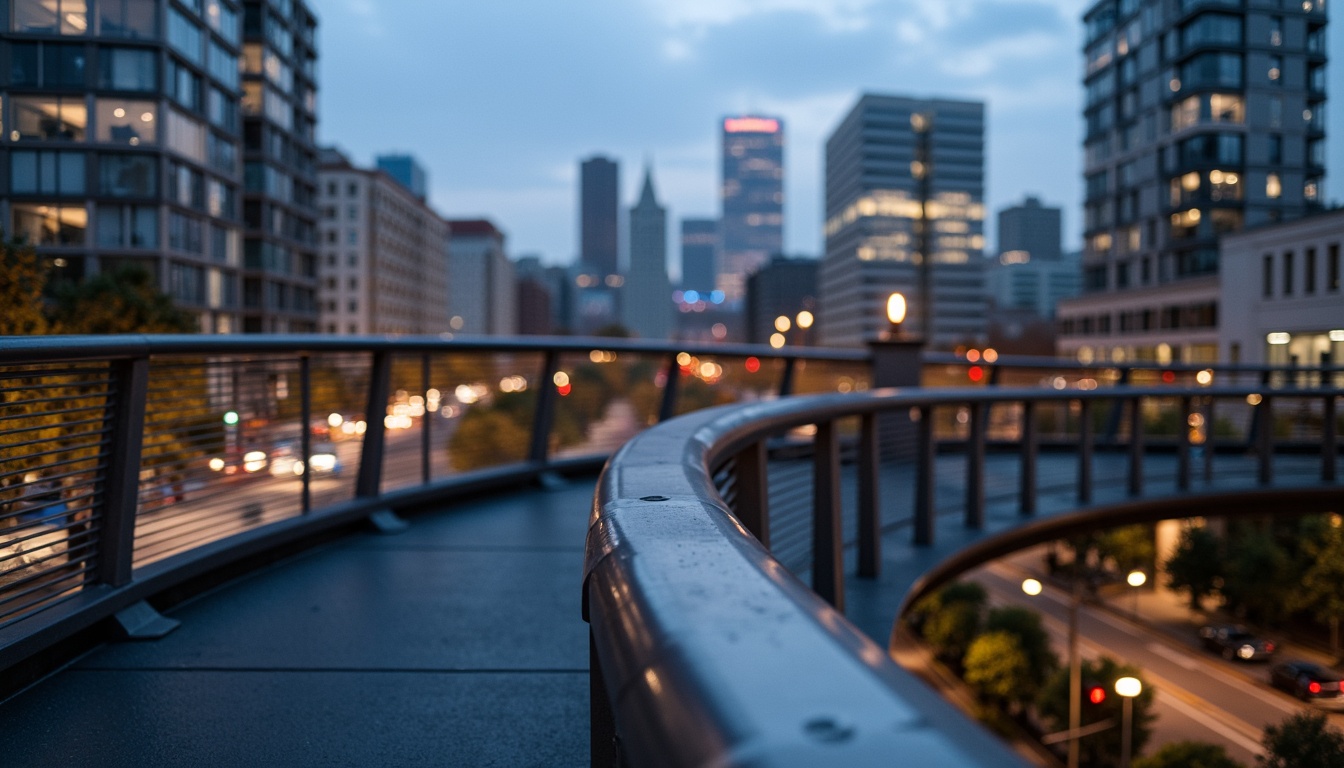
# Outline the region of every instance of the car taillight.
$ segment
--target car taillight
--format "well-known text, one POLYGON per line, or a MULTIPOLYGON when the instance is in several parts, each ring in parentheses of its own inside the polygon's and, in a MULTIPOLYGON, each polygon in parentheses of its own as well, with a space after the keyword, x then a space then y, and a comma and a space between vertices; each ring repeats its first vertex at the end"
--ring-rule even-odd
POLYGON ((1309 693, 1315 694, 1320 693, 1322 689, 1320 683, 1314 681, 1309 684, 1308 689, 1309 693))
POLYGON ((1270 653, 1274 651, 1274 644, 1271 642, 1266 642, 1264 647, 1266 652, 1270 653))

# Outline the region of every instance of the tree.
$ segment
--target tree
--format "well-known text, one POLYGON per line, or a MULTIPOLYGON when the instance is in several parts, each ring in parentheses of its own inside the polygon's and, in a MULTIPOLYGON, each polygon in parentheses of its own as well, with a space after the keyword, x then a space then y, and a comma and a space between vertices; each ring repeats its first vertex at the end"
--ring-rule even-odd
POLYGON ((159 290, 152 275, 142 268, 126 267, 107 273, 101 273, 78 283, 60 283, 53 291, 54 304, 53 321, 66 333, 103 334, 146 333, 193 333, 198 330, 195 317, 175 307, 171 298, 159 290))
POLYGON ((44 313, 43 293, 46 285, 46 273, 39 256, 31 246, 0 241, 0 308, 0 336, 39 335, 51 332, 48 320, 44 313))
POLYGON ((1223 573, 1223 564, 1218 537, 1206 528, 1190 525, 1183 530, 1173 555, 1164 564, 1167 574, 1167 586, 1174 590, 1186 590, 1189 596, 1191 610, 1202 610, 1202 600, 1215 593, 1223 573))
POLYGON ((1336 525, 1327 522, 1322 526, 1312 526, 1314 530, 1304 531, 1304 548, 1308 549, 1311 562, 1302 577, 1299 587, 1289 593, 1289 609, 1310 611, 1315 620, 1329 627, 1332 650, 1337 657, 1340 653, 1340 623, 1344 616, 1344 532, 1336 525))
MULTIPOLYGON (((1115 681, 1124 676, 1140 677, 1138 669, 1104 656, 1093 662, 1084 660, 1081 666, 1083 684, 1092 683, 1102 686, 1108 694, 1104 702, 1098 705, 1084 701, 1080 725, 1084 726, 1112 719, 1116 726, 1080 739, 1080 763, 1095 768, 1114 768, 1119 763, 1123 698, 1114 692, 1115 681)), ((1068 728, 1070 674, 1068 668, 1062 668, 1051 677, 1037 698, 1037 711, 1050 731, 1062 731, 1068 728)), ((1132 752, 1139 755, 1151 736, 1151 724, 1157 717, 1152 712, 1153 689, 1145 682, 1141 692, 1133 701, 1132 720, 1132 752)))
POLYGON ((1283 616, 1285 609, 1284 595, 1292 591, 1289 575, 1289 559, 1285 551, 1272 538, 1257 531, 1248 531, 1233 539, 1228 548, 1225 577, 1221 590, 1227 605, 1253 622, 1274 623, 1283 616))
POLYGON ((461 471, 490 467, 523 460, 527 455, 530 442, 530 433, 505 412, 492 407, 474 407, 467 410, 460 418, 458 427, 450 440, 449 449, 450 463, 454 469, 461 471))
POLYGON ((955 582, 923 600, 916 607, 922 636, 938 657, 953 666, 959 668, 971 643, 980 632, 981 618, 987 595, 983 587, 972 582, 955 582))
POLYGON ((1112 529, 1103 533, 1097 540, 1097 552, 1103 560, 1110 558, 1123 574, 1135 569, 1149 567, 1155 562, 1156 556, 1153 529, 1148 525, 1133 525, 1112 529))
POLYGON ((1021 647, 1017 636, 1005 631, 996 631, 979 635, 970 643, 963 662, 965 681, 983 697, 997 704, 1019 706, 1032 700, 1035 687, 1028 657, 1021 647))
POLYGON ((1051 647, 1049 637, 1043 627, 1040 613, 1016 605, 991 609, 985 623, 985 633, 1004 632, 1014 637, 1028 664, 1028 675, 1022 683, 1021 694, 1024 701, 1034 700, 1040 689, 1058 666, 1059 662, 1051 647))
POLYGON ((1133 762, 1133 768, 1243 768, 1242 765, 1228 756, 1223 746, 1209 743, 1189 741, 1167 743, 1151 756, 1137 759, 1133 762))
POLYGON ((1257 765, 1263 768, 1338 768, 1344 765, 1344 737, 1338 730, 1328 727, 1325 713, 1304 711, 1290 716, 1280 723, 1265 727, 1262 742, 1267 754, 1257 757, 1257 765))

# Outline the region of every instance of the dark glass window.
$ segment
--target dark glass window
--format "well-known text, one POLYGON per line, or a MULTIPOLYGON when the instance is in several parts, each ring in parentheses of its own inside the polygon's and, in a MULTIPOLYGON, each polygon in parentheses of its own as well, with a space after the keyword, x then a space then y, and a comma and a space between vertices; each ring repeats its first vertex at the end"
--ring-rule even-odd
POLYGON ((98 34, 105 37, 138 38, 148 39, 156 37, 157 23, 157 3, 153 0, 98 0, 97 6, 99 23, 98 34))
POLYGON ((1184 27, 1181 32, 1182 49, 1188 51, 1203 45, 1220 45, 1237 46, 1241 44, 1243 39, 1242 22, 1239 16, 1216 13, 1202 14, 1184 27))
POLYGON ((1219 87, 1240 87, 1243 83, 1242 58, 1240 54, 1226 53, 1205 53, 1196 56, 1180 66, 1180 84, 1185 88, 1214 86, 1219 87))
POLYGON ((1268 298, 1273 296, 1273 258, 1272 254, 1267 254, 1263 256, 1262 277, 1262 296, 1268 298))
POLYGON ((100 51, 99 88, 139 92, 152 92, 157 90, 157 57, 154 51, 148 49, 132 48, 105 48, 100 51))
POLYGON ((1316 290, 1316 279, 1317 261, 1315 248, 1307 248, 1305 252, 1304 275, 1304 292, 1307 294, 1314 294, 1316 290))
POLYGON ((16 194, 82 195, 85 190, 85 169, 84 154, 80 152, 50 151, 14 151, 11 156, 11 191, 16 194))
POLYGON ((100 157, 99 189, 100 194, 117 197, 151 197, 157 194, 157 164, 154 156, 137 154, 105 154, 100 157))
POLYGON ((86 53, 83 45, 45 43, 42 49, 42 87, 53 88, 67 88, 80 89, 85 87, 86 53))

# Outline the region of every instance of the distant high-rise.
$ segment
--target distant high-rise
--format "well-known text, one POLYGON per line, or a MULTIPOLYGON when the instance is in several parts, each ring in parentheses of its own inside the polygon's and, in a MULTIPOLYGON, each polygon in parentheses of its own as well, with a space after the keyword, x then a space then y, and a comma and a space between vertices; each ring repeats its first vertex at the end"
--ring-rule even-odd
POLYGON ((825 344, 853 346, 862 344, 886 329, 885 304, 890 293, 900 291, 910 301, 909 332, 923 337, 932 346, 946 348, 983 339, 986 332, 983 260, 984 104, 980 102, 864 94, 826 142, 826 252, 820 269, 819 326, 825 344), (920 274, 927 256, 929 272, 920 274), (928 308, 929 326, 922 322, 928 308))
POLYGON ((517 331, 517 292, 513 266, 505 254, 505 235, 489 219, 449 220, 449 269, 448 300, 449 326, 453 332, 469 335, 514 335, 517 331))
POLYGON ((619 273, 618 250, 619 168, 618 162, 602 156, 595 156, 581 162, 580 197, 580 241, 579 260, 581 265, 602 277, 619 273))
POLYGON ((756 116, 726 117, 722 123, 722 165, 720 243, 717 283, 731 302, 742 298, 746 277, 783 249, 783 178, 784 125, 781 119, 756 116))
POLYGON ((717 219, 694 219, 688 218, 681 221, 681 287, 707 294, 715 289, 717 272, 718 224, 717 219))
POLYGON ((414 156, 403 154, 389 154, 377 156, 375 160, 376 167, 389 175, 423 202, 427 197, 427 173, 414 156))
POLYGON ((778 254, 748 278, 746 300, 747 342, 765 344, 779 331, 778 318, 786 317, 790 324, 784 332, 787 340, 794 345, 806 343, 812 338, 811 319, 805 322, 806 327, 798 326, 800 312, 815 313, 816 307, 818 260, 814 258, 788 258, 778 254))
POLYGON ((623 325, 642 339, 661 340, 670 338, 672 327, 672 296, 666 268, 666 210, 658 204, 654 190, 651 167, 646 169, 640 200, 630 211, 629 269, 624 282, 624 290, 621 302, 623 325))
POLYGON ((1021 204, 1010 206, 999 211, 997 233, 999 254, 1014 251, 1025 251, 1032 260, 1057 261, 1061 258, 1061 235, 1062 217, 1060 208, 1045 206, 1035 196, 1027 196, 1021 204))
POLYGON ((1077 253, 1068 258, 1061 251, 1061 209, 1044 205, 1036 197, 1028 197, 1021 203, 1001 210, 998 214, 998 256, 987 263, 986 282, 990 298, 996 311, 1024 311, 1043 319, 1053 317, 1056 306, 1060 301, 1077 295, 1081 286, 1081 274, 1077 253))
POLYGON ((1220 237, 1248 228, 1299 218, 1322 207, 1325 154, 1327 6, 1324 2, 1161 3, 1103 0, 1091 3, 1084 16, 1084 123, 1083 296, 1060 305, 1061 351, 1088 359, 1204 362, 1218 359, 1219 319, 1244 308, 1220 306, 1220 237))

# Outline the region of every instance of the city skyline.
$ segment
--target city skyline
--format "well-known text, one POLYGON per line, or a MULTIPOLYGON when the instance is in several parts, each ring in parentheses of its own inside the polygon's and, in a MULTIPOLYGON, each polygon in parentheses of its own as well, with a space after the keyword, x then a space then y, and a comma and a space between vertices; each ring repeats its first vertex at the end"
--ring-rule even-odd
MULTIPOLYGON (((578 160, 599 152, 636 169, 651 157, 659 172, 660 192, 674 219, 717 215, 719 117, 729 114, 762 113, 781 116, 788 125, 785 252, 818 254, 822 244, 822 143, 862 91, 987 101, 987 209, 993 212, 1031 193, 1064 208, 1065 249, 1081 244, 1082 88, 1077 79, 1083 3, 1039 2, 910 11, 890 2, 834 2, 624 3, 593 1, 568 9, 527 8, 508 2, 467 9, 414 2, 385 7, 365 2, 324 0, 318 4, 324 51, 380 49, 379 57, 322 56, 322 82, 342 84, 323 90, 321 141, 337 141, 363 163, 376 152, 408 151, 422 158, 431 172, 433 203, 449 216, 492 215, 521 253, 541 253, 548 263, 568 263, 575 257, 578 160), (502 60, 485 52, 505 38, 538 53, 502 60), (427 83, 406 73, 421 70, 447 73, 427 83)), ((1326 200, 1342 197, 1332 178, 1344 164, 1335 146, 1328 163, 1326 200)), ((639 177, 628 173, 619 195, 624 206, 637 199, 639 177)), ((996 242, 990 221, 987 242, 996 242)))

